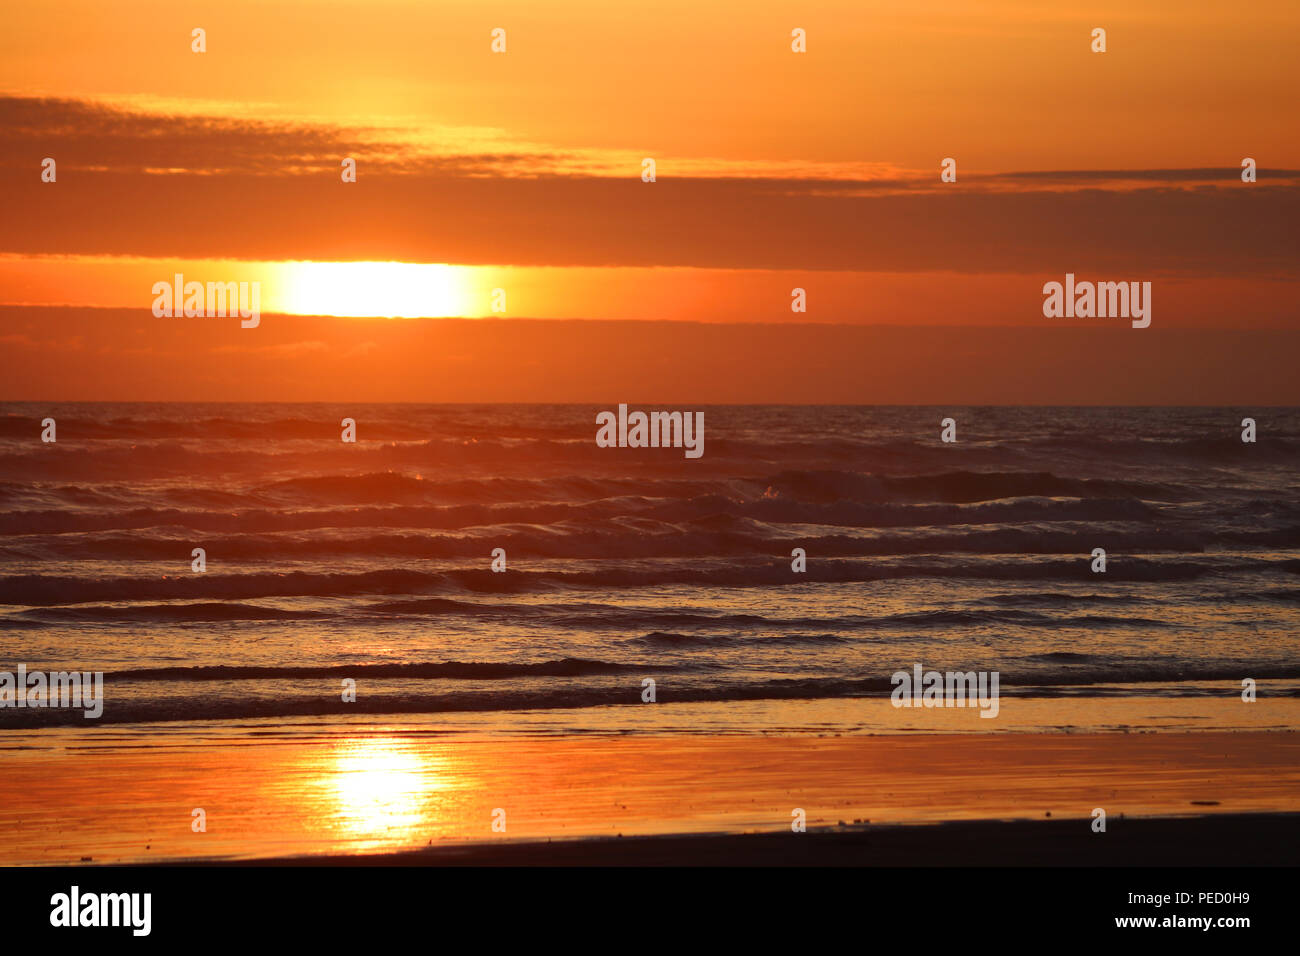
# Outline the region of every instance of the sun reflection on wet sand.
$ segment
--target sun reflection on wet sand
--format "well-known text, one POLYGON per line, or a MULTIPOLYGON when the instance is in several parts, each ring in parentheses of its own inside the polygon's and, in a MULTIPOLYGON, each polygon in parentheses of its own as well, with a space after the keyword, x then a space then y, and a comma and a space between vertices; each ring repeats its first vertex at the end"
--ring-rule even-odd
POLYGON ((411 741, 359 739, 346 742, 332 755, 332 766, 322 774, 320 781, 325 791, 322 823, 358 849, 390 845, 393 841, 393 832, 431 832, 437 828, 438 810, 436 795, 448 788, 446 760, 427 750, 418 753, 411 741), (333 811, 326 809, 332 800, 333 811))

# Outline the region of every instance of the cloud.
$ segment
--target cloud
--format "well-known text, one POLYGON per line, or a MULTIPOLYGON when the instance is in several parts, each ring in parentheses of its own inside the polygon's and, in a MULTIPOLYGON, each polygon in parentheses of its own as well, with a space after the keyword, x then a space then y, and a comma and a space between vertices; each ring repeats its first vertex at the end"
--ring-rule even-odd
POLYGON ((1052 171, 963 175, 956 184, 939 184, 937 174, 874 166, 851 178, 775 174, 760 162, 744 176, 732 162, 709 176, 675 174, 672 161, 662 162, 657 183, 643 183, 634 163, 620 176, 559 174, 562 152, 433 153, 382 128, 358 130, 205 117, 144 114, 81 101, 0 97, 0 178, 17 228, 0 234, 0 252, 245 259, 383 260, 541 266, 685 266, 744 269, 1057 273, 1093 271, 1117 279, 1163 275, 1295 277, 1300 264, 1300 190, 1290 170, 1262 172, 1259 184, 1243 184, 1231 169, 1052 171), (361 157, 357 184, 340 182, 338 160, 343 154, 361 157), (40 183, 38 157, 59 159, 58 183, 40 183))
POLYGON ((0 400, 231 401, 607 402, 626 394, 650 396, 667 407, 681 403, 781 402, 923 404, 1295 404, 1300 397, 1300 380, 1293 374, 1300 329, 1184 329, 1154 326, 1137 332, 1125 326, 1017 328, 775 324, 765 325, 677 322, 424 319, 325 321, 313 317, 283 316, 250 331, 220 320, 178 321, 153 318, 147 311, 0 307, 0 326, 38 339, 43 347, 12 367, 0 384, 0 400), (252 361, 243 349, 227 349, 232 337, 249 338, 274 361, 252 361), (352 350, 360 333, 377 346, 361 354, 352 350), (665 356, 672 357, 673 375, 665 377, 665 356), (122 346, 144 340, 151 350, 122 346), (326 349, 293 347, 323 342, 326 349))

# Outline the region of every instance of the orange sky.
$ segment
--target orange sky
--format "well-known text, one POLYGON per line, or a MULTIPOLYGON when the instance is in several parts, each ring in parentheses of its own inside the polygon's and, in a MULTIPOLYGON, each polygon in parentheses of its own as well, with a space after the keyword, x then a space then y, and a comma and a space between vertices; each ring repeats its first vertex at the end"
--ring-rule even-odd
MULTIPOLYGON (((783 356, 752 354, 748 322, 794 324, 818 324, 896 325, 915 331, 893 356, 918 384, 895 400, 927 401, 933 326, 1022 330, 981 367, 956 367, 946 385, 984 395, 993 380, 1015 374, 1062 324, 1119 332, 1107 347, 1144 355, 1154 381, 1178 381, 1170 350, 1134 340, 1172 330, 1297 331, 1296 282, 1300 251, 1299 7, 1292 1, 1143 3, 929 2, 729 3, 661 2, 645 7, 577 0, 549 4, 349 0, 225 0, 213 4, 60 2, 10 6, 0 44, 0 304, 76 307, 45 310, 39 346, 24 326, 30 309, 0 309, 0 346, 23 375, 0 382, 0 398, 60 397, 70 344, 89 315, 108 323, 136 309, 159 343, 173 338, 149 312, 156 280, 260 281, 265 313, 491 316, 492 289, 506 290, 505 318, 733 323, 731 349, 761 366, 783 356), (1069 271, 1090 279, 1153 282, 1153 327, 1138 332, 1120 321, 1044 319, 1041 287, 1069 271), (302 262, 428 263, 430 268, 301 266, 302 262), (343 156, 357 158, 357 183, 339 181, 343 156), (958 182, 938 181, 943 157, 957 159, 958 182), (1245 156, 1258 160, 1259 182, 1240 182, 1245 156), (807 289, 808 312, 790 312, 792 288, 807 289), (1090 52, 1092 28, 1107 29, 1107 53, 1090 52), (806 29, 808 53, 790 52, 792 28, 806 29), (57 182, 40 182, 41 159, 56 158, 57 182), (192 28, 206 29, 207 53, 191 53, 192 28), (506 28, 507 52, 491 53, 492 28, 506 28), (641 182, 642 158, 656 159, 657 182, 641 182)), ((157 373, 120 375, 109 328, 79 398, 225 397, 221 394, 176 395, 157 373)), ((200 382, 225 341, 214 320, 200 320, 178 361, 200 382)), ((701 373, 726 394, 748 394, 749 369, 734 364, 701 373)), ((1055 401, 1050 380, 1009 395, 1005 401, 1055 401)), ((265 328, 241 330, 240 349, 278 348, 265 328)), ((299 343, 333 339, 332 319, 314 318, 299 343)), ((469 391, 492 355, 473 353, 460 372, 469 391)), ((847 382, 871 355, 828 356, 847 382)), ((800 378, 828 372, 789 368, 789 395, 817 393, 800 378)), ((295 360, 309 382, 316 362, 306 348, 295 360)), ((267 378, 258 395, 283 398, 285 387, 267 378)), ((1169 386, 1146 400, 1174 401, 1187 390, 1169 386)), ((664 369, 645 371, 647 389, 664 380, 664 369)), ((536 400, 551 398, 552 385, 537 381, 536 400)), ((400 397, 427 397, 414 383, 400 397)))

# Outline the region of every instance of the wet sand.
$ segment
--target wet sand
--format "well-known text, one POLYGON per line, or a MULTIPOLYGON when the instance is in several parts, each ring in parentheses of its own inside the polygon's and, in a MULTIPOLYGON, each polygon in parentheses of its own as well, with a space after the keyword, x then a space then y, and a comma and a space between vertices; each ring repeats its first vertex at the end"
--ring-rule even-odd
POLYGON ((286 738, 245 726, 159 737, 156 728, 108 733, 38 732, 7 740, 0 758, 0 864, 122 863, 339 857, 424 850, 433 862, 741 862, 804 853, 803 862, 1001 863, 1000 852, 1046 863, 1079 864, 1078 847, 1123 846, 1142 863, 1135 834, 1192 863, 1279 852, 1295 845, 1293 819, 1253 816, 1249 824, 1230 824, 1240 814, 1300 813, 1300 733, 1043 734, 791 737, 670 735, 537 737, 460 736, 372 726, 286 738), (1000 834, 969 826, 973 821, 1035 821, 1031 828, 1000 826, 1000 834), (1107 833, 1091 832, 1093 809, 1107 811, 1107 833), (805 811, 808 834, 790 833, 796 809, 805 811), (885 825, 965 821, 963 829, 885 825), (1135 821, 1134 817, 1195 816, 1188 821, 1135 821), (761 840, 702 835, 766 833, 761 840), (545 840, 563 841, 540 851, 526 846, 545 840), (195 832, 196 809, 202 809, 205 832, 195 832))

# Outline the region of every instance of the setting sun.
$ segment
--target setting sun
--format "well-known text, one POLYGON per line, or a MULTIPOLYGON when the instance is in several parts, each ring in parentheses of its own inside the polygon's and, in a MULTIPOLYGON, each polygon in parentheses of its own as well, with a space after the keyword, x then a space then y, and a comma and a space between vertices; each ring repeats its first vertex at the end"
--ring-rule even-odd
POLYGON ((288 313, 353 317, 375 316, 408 318, 456 316, 474 314, 485 310, 475 307, 468 270, 452 265, 362 261, 358 262, 289 262, 282 265, 284 296, 278 307, 288 313))

